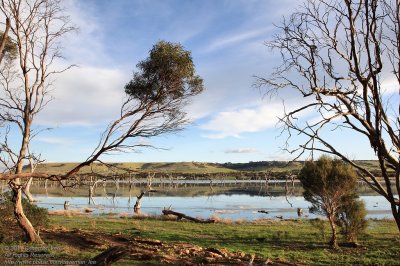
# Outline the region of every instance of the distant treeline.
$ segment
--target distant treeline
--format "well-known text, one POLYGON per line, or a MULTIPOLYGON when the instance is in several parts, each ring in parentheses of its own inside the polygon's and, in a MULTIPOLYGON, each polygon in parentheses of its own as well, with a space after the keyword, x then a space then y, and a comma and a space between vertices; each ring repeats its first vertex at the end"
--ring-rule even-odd
POLYGON ((265 170, 269 168, 294 168, 299 167, 300 163, 300 162, 295 163, 297 162, 276 161, 249 161, 251 162, 243 163, 233 163, 229 162, 225 163, 210 163, 210 165, 213 165, 218 167, 222 167, 230 169, 237 170, 254 171, 265 170))
MULTIPOLYGON (((133 180, 146 179, 150 178, 160 180, 226 180, 281 180, 290 179, 292 175, 297 176, 297 171, 289 172, 260 172, 250 171, 232 172, 228 173, 224 172, 218 173, 184 173, 186 172, 178 173, 171 173, 148 171, 150 172, 143 172, 119 173, 107 177, 113 179, 118 179, 128 181, 131 179, 133 180)), ((82 179, 87 179, 91 177, 96 177, 100 178, 105 176, 94 173, 87 173, 80 175, 82 179)))

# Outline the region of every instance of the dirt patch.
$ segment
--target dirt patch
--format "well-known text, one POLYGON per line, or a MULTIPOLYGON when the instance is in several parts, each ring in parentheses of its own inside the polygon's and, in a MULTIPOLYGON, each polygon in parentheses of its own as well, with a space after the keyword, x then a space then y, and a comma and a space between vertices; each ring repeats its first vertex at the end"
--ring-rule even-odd
POLYGON ((147 239, 127 236, 119 234, 106 234, 99 232, 91 232, 78 229, 72 230, 68 230, 62 227, 42 230, 41 235, 45 242, 47 241, 62 243, 78 249, 82 251, 87 251, 94 254, 93 257, 112 247, 118 246, 128 249, 127 256, 123 259, 128 259, 134 261, 157 261, 164 264, 183 265, 203 265, 207 264, 218 265, 249 265, 249 261, 254 263, 251 265, 297 265, 291 262, 279 260, 277 261, 272 261, 266 258, 262 258, 240 252, 230 252, 224 249, 207 248, 185 243, 174 244, 162 242, 158 240, 147 239))

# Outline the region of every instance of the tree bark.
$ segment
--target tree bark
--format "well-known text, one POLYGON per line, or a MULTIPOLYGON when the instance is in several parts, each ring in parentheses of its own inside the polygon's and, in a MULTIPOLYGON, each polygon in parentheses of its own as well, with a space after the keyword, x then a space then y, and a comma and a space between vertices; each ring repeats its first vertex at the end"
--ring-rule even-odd
POLYGON ((335 215, 330 215, 328 218, 331 226, 332 234, 331 239, 329 243, 332 248, 336 249, 338 248, 337 239, 336 225, 334 219, 335 215))
POLYGON ((396 206, 396 203, 391 203, 391 207, 393 216, 396 222, 399 232, 400 232, 400 213, 399 209, 400 207, 397 205, 399 204, 398 201, 396 206))
POLYGON ((30 187, 32 183, 33 179, 33 177, 31 177, 24 186, 23 191, 25 195, 29 201, 31 203, 35 202, 35 200, 32 195, 30 191, 30 187))
MULTIPOLYGON (((14 213, 18 224, 25 234, 26 240, 29 242, 33 242, 44 243, 36 232, 33 226, 29 220, 25 215, 23 211, 22 200, 22 186, 21 181, 18 177, 9 185, 13 188, 14 196, 14 213)), ((18 159, 15 173, 18 174, 22 173, 24 159, 25 159, 27 148, 29 143, 30 133, 30 129, 31 121, 29 118, 28 110, 26 110, 26 117, 24 118, 25 128, 20 151, 18 159)))
MULTIPOLYGON (((29 201, 31 203, 35 202, 35 200, 32 195, 30 191, 30 187, 32 183, 33 179, 31 176, 25 185, 24 184, 23 191, 25 195, 29 201)), ((32 173, 34 172, 36 167, 35 166, 34 160, 31 153, 28 144, 27 150, 29 155, 30 171, 32 173)))
POLYGON ((32 242, 43 244, 43 242, 39 235, 36 232, 30 221, 27 218, 24 213, 22 205, 22 191, 21 187, 15 187, 14 189, 13 187, 14 196, 13 201, 14 199, 14 214, 17 221, 19 225, 22 229, 24 232, 27 239, 27 241, 32 242))

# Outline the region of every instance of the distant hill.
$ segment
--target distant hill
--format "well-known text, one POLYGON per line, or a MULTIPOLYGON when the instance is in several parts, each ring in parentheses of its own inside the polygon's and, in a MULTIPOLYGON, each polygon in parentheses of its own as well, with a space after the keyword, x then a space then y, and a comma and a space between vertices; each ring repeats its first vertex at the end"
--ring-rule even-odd
MULTIPOLYGON (((149 163, 132 163, 123 162, 119 163, 110 163, 108 164, 117 168, 114 169, 127 169, 136 171, 141 172, 154 172, 177 173, 223 173, 236 172, 237 170, 224 167, 222 165, 216 164, 197 162, 175 162, 171 163, 169 162, 161 163, 163 162, 149 163)), ((36 169, 37 172, 45 172, 49 173, 56 174, 66 173, 79 163, 41 163, 36 169)), ((95 172, 107 172, 110 170, 105 166, 97 163, 89 167, 84 167, 81 172, 84 173, 91 172, 91 168, 95 172)), ((30 167, 26 167, 26 172, 30 167)))
MULTIPOLYGON (((193 162, 159 162, 137 163, 130 162, 112 163, 108 164, 117 168, 134 170, 140 172, 154 172, 177 173, 228 173, 244 171, 256 171, 263 172, 267 171, 276 172, 297 171, 301 169, 303 162, 269 161, 257 161, 259 162, 237 163, 215 163, 193 162)), ((66 173, 79 163, 43 163, 37 166, 36 172, 45 172, 55 174, 59 174, 66 173)), ((91 172, 91 169, 96 172, 105 173, 109 171, 108 167, 96 163, 89 167, 82 168, 83 173, 91 172)), ((378 161, 365 161, 357 161, 361 164, 365 166, 371 171, 379 171, 378 165, 378 161)), ((29 167, 25 167, 25 171, 28 171, 29 167)))
POLYGON ((276 172, 289 171, 300 170, 302 166, 303 162, 298 162, 276 161, 260 161, 252 162, 253 161, 246 163, 231 163, 215 164, 217 165, 224 168, 241 171, 271 171, 276 172))

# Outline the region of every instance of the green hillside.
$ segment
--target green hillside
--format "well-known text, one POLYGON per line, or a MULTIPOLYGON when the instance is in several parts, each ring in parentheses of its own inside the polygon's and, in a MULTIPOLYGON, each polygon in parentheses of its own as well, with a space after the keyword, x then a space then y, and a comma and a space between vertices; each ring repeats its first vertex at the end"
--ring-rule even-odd
MULTIPOLYGON (((303 162, 269 161, 261 161, 259 162, 237 163, 215 163, 193 162, 157 162, 137 163, 131 162, 109 163, 110 166, 115 167, 113 170, 117 172, 127 169, 140 172, 176 173, 230 173, 244 171, 254 171, 263 172, 267 171, 276 172, 297 171, 301 169, 303 162)), ((79 163, 44 163, 37 166, 36 172, 45 172, 55 174, 59 174, 66 173, 79 163)), ((105 173, 110 172, 110 169, 101 164, 96 163, 89 167, 83 168, 82 173, 92 172, 105 173)), ((379 171, 378 161, 366 161, 358 161, 358 163, 366 167, 371 171, 379 171)), ((28 171, 28 167, 26 167, 25 171, 28 171)))
MULTIPOLYGON (((151 163, 136 163, 128 162, 130 163, 123 162, 125 163, 110 163, 109 165, 116 168, 112 169, 118 172, 127 169, 140 172, 153 172, 176 173, 222 173, 237 172, 237 170, 227 168, 220 165, 207 163, 187 162, 161 163, 163 162, 151 163)), ((66 173, 79 163, 44 163, 39 165, 36 170, 38 172, 45 172, 49 173, 56 174, 66 173)), ((95 163, 90 167, 86 167, 82 169, 82 173, 90 172, 93 170, 94 172, 105 173, 111 171, 107 166, 95 163)))

